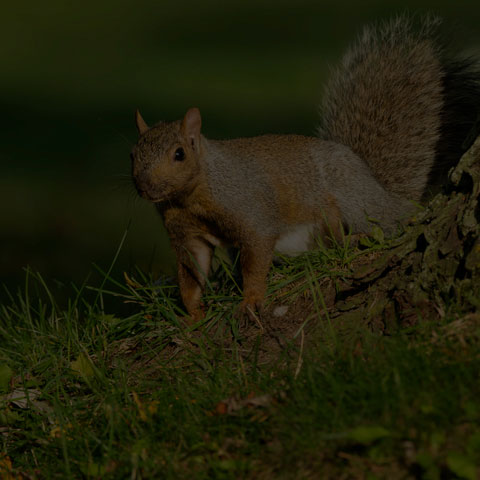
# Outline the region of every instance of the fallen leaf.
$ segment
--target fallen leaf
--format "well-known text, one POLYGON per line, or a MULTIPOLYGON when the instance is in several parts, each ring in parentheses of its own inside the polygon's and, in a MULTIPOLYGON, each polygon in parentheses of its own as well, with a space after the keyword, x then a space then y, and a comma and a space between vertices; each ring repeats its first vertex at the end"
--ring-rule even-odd
POLYGON ((30 389, 26 390, 22 389, 16 389, 0 398, 5 401, 13 404, 19 408, 24 409, 28 408, 28 401, 33 402, 41 395, 40 391, 36 389, 30 389))
POLYGON ((449 469, 456 475, 461 478, 469 480, 475 480, 477 477, 476 472, 476 468, 475 464, 472 459, 463 454, 456 452, 452 452, 447 455, 447 464, 449 469))
POLYGON ((371 231, 371 237, 379 243, 383 243, 385 239, 384 233, 382 229, 378 226, 374 226, 371 231))
POLYGON ((380 426, 360 426, 349 432, 348 437, 357 442, 364 445, 369 444, 378 439, 390 436, 390 432, 384 428, 380 426))
POLYGON ((224 415, 228 413, 228 407, 226 403, 222 401, 219 401, 215 408, 215 413, 218 415, 224 415))
POLYGON ((46 401, 38 400, 42 393, 39 389, 16 389, 9 393, 0 397, 0 402, 4 402, 6 404, 11 404, 21 409, 26 409, 31 408, 36 411, 41 413, 48 414, 52 413, 53 409, 46 401))
POLYGON ((86 354, 82 353, 77 357, 77 359, 71 362, 70 367, 73 372, 79 375, 85 379, 89 378, 94 376, 94 371, 91 360, 86 354))

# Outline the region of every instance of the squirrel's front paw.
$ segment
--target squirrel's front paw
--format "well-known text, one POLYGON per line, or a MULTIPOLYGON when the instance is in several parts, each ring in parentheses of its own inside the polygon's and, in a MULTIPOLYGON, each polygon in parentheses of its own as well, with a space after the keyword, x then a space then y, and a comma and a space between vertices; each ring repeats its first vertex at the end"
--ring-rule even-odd
POLYGON ((262 299, 245 298, 240 305, 240 312, 243 322, 247 321, 251 323, 255 323, 263 329, 261 322, 261 319, 265 312, 264 305, 264 300, 262 299))
POLYGON ((189 317, 187 317, 187 324, 191 326, 204 319, 205 317, 204 305, 199 305, 201 306, 193 310, 189 311, 189 317))

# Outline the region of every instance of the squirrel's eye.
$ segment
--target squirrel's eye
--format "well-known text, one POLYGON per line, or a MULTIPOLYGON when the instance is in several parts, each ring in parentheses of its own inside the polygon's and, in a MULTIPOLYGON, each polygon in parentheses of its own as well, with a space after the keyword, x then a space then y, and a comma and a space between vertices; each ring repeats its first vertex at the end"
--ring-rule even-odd
POLYGON ((177 161, 181 161, 185 159, 185 154, 184 149, 180 147, 175 152, 175 154, 174 159, 177 161))

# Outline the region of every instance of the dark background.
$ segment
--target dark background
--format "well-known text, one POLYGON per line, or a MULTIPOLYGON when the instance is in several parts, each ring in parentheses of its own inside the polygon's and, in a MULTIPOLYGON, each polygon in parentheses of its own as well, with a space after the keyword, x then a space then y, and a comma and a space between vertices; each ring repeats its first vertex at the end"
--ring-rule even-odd
POLYGON ((215 139, 271 133, 314 134, 319 103, 330 65, 334 65, 363 24, 407 10, 411 12, 433 11, 445 18, 459 44, 475 52, 480 44, 480 2, 301 1, 250 1, 234 2, 177 0, 137 1, 112 0, 73 2, 61 0, 42 2, 27 0, 20 5, 3 5, 0 34, 0 158, 1 166, 0 189, 0 282, 14 290, 23 283, 27 264, 58 286, 82 282, 92 270, 93 262, 107 269, 127 228, 128 234, 115 268, 116 276, 137 266, 154 274, 173 272, 173 260, 160 222, 149 203, 136 198, 129 177, 129 152, 137 137, 132 115, 138 106, 148 123, 180 118, 189 106, 198 106, 203 114, 204 134, 215 139))

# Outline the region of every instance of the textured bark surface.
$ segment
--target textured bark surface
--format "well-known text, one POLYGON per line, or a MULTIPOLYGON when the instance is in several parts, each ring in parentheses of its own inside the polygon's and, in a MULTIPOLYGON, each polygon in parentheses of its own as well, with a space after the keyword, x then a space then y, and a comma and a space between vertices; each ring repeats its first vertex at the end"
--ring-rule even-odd
POLYGON ((450 174, 447 191, 434 197, 426 209, 389 250, 385 252, 373 262, 356 269, 347 287, 338 293, 333 318, 368 321, 374 329, 389 330, 392 322, 406 326, 422 319, 443 316, 450 305, 454 304, 464 312, 480 310, 480 136, 469 151, 463 156, 458 165, 450 174))

